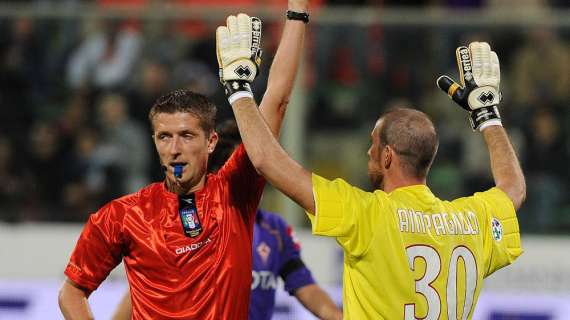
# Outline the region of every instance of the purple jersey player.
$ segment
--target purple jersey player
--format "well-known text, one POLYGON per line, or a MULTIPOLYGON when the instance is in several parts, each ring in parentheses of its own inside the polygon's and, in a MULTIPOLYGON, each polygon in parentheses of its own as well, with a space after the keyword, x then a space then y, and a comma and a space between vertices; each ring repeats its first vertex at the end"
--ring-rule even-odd
POLYGON ((310 271, 304 264, 300 256, 300 246, 294 237, 292 228, 288 225, 284 219, 277 215, 263 210, 257 210, 252 249, 253 261, 251 296, 249 311, 249 320, 271 319, 275 303, 275 293, 279 276, 283 279, 286 291, 295 296, 297 290, 315 283, 310 271))

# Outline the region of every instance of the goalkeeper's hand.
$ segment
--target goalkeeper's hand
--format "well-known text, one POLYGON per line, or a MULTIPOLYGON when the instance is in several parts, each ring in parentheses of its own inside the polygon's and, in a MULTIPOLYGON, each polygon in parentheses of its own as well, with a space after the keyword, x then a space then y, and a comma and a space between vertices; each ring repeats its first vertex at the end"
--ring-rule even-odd
POLYGON ((459 70, 461 85, 458 84, 448 76, 440 76, 437 80, 437 85, 454 101, 465 110, 469 111, 470 115, 469 119, 473 130, 482 130, 487 127, 493 125, 502 125, 499 112, 497 106, 501 99, 501 94, 499 90, 500 80, 500 67, 498 58, 495 52, 491 50, 489 44, 485 42, 472 42, 468 48, 463 46, 456 49, 457 62, 459 70))
POLYGON ((247 97, 254 98, 250 85, 259 73, 259 69, 261 62, 261 50, 260 46, 262 23, 260 19, 241 13, 236 16, 229 16, 227 19, 227 26, 219 26, 216 31, 216 49, 219 68, 220 81, 224 85, 226 95, 230 104, 236 100, 243 97, 247 97))

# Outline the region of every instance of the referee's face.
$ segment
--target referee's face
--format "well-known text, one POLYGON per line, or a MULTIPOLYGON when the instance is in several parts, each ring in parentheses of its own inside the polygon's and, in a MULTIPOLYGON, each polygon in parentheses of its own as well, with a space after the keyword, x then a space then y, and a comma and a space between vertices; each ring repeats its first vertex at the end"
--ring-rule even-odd
POLYGON ((382 125, 383 119, 379 119, 376 124, 371 134, 371 145, 368 151, 369 160, 368 161, 368 173, 372 186, 374 190, 378 189, 382 189, 384 176, 383 167, 381 164, 381 150, 382 146, 380 140, 379 133, 382 125))
POLYGON ((153 139, 162 164, 165 168, 166 178, 171 183, 178 186, 183 190, 188 191, 203 181, 206 173, 207 163, 209 154, 214 150, 218 135, 214 132, 206 133, 200 125, 200 120, 195 116, 189 113, 177 112, 172 114, 168 113, 160 113, 156 115, 153 121, 153 129, 154 127, 153 139), (182 168, 180 177, 176 177, 173 170, 178 166, 182 168))

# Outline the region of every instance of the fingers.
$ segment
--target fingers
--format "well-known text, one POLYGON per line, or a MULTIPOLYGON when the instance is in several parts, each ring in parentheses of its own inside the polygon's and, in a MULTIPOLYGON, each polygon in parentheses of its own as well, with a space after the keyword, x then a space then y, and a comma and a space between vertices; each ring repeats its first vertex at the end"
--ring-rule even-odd
POLYGON ((231 15, 227 18, 226 22, 228 30, 229 28, 230 38, 230 45, 231 49, 239 49, 240 45, 240 37, 238 25, 238 21, 236 16, 231 15))
POLYGON ((459 87, 459 85, 449 77, 444 75, 441 75, 436 81, 437 86, 449 96, 451 97, 459 87))
POLYGON ((251 19, 248 15, 241 13, 237 15, 237 22, 240 38, 240 48, 248 48, 248 50, 251 46, 251 37, 252 23, 251 19))
POLYGON ((490 46, 485 42, 474 42, 469 45, 469 50, 471 54, 472 58, 473 75, 476 81, 481 85, 480 80, 483 78, 487 78, 490 74, 490 67, 489 63, 490 51, 490 46))
POLYGON ((496 53, 497 52, 491 51, 491 63, 492 73, 492 77, 498 80, 500 84, 500 65, 498 57, 496 53))
POLYGON ((488 43, 484 42, 474 42, 469 46, 473 59, 473 70, 474 76, 478 85, 489 85, 498 87, 500 80, 500 66, 497 54, 493 51, 488 43))
POLYGON ((442 75, 436 81, 437 86, 443 91, 455 102, 461 107, 466 110, 470 111, 463 98, 464 96, 464 91, 462 87, 456 82, 448 76, 442 75))
POLYGON ((219 67, 223 67, 223 62, 224 60, 223 53, 228 52, 229 49, 231 45, 230 34, 230 33, 229 29, 225 26, 219 26, 216 30, 216 49, 219 67))

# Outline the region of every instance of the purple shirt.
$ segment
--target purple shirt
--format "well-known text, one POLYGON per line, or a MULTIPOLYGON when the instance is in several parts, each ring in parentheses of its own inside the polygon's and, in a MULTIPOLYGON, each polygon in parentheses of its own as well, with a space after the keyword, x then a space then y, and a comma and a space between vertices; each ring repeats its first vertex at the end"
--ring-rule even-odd
POLYGON ((261 210, 257 210, 252 247, 253 255, 253 264, 250 307, 249 308, 249 320, 271 319, 275 303, 275 292, 278 277, 282 278, 285 284, 285 288, 292 296, 297 289, 315 282, 310 272, 305 266, 300 256, 300 246, 294 237, 292 228, 280 216, 261 210))

